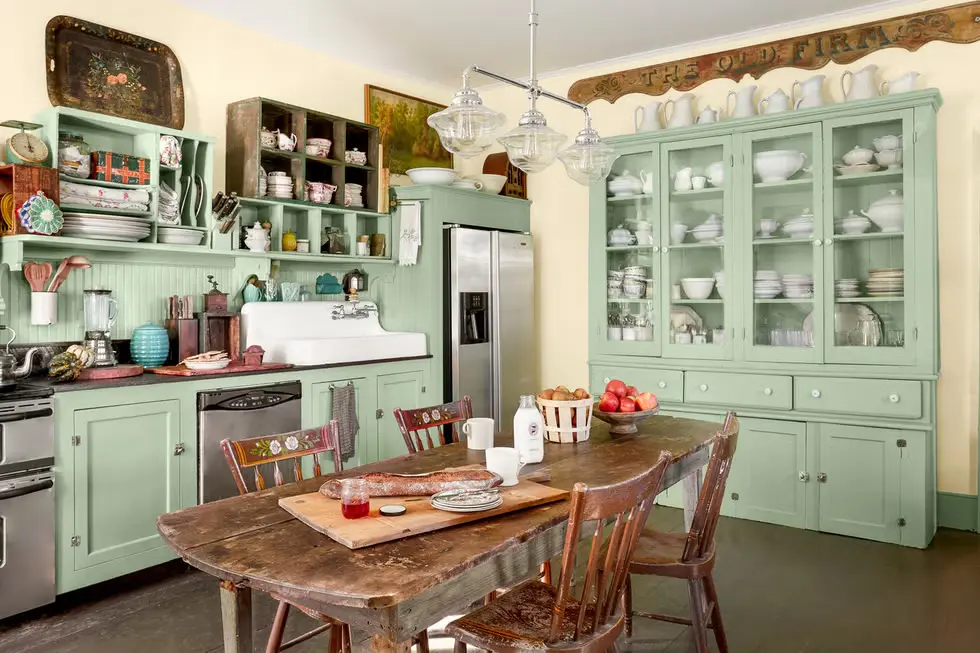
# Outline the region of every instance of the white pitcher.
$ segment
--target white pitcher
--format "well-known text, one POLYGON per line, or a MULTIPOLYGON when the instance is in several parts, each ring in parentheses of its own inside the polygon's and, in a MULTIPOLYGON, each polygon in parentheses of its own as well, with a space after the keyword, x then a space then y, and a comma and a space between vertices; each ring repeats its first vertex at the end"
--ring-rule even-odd
POLYGON ((694 169, 690 167, 686 167, 676 171, 674 182, 674 191, 684 191, 691 190, 693 187, 692 177, 694 169))
POLYGON ((719 110, 708 106, 698 116, 696 120, 698 124, 715 122, 719 120, 719 110))
POLYGON ((781 89, 777 89, 777 91, 759 101, 757 109, 759 114, 773 114, 789 110, 791 107, 791 99, 781 89))
POLYGON ((911 71, 891 80, 886 80, 882 81, 879 87, 881 95, 886 95, 887 88, 887 95, 891 95, 908 92, 915 90, 917 79, 920 75, 917 71, 911 71))
POLYGON ((800 86, 800 97, 794 101, 794 109, 802 109, 823 106, 822 86, 826 76, 821 74, 817 74, 802 82, 798 81, 794 81, 791 90, 792 97, 796 99, 796 87, 800 86))
POLYGON ((642 184, 642 194, 649 195, 653 194, 654 182, 654 174, 641 170, 639 174, 642 184))
POLYGON ((755 85, 748 85, 736 91, 734 90, 730 91, 726 97, 726 103, 725 107, 730 118, 742 118, 754 116, 756 112, 756 105, 754 101, 754 94, 758 87, 755 85), (730 100, 734 95, 735 101, 734 107, 729 108, 730 100))
POLYGON ((869 64, 864 68, 854 74, 849 70, 844 72, 841 77, 841 88, 845 101, 870 99, 878 96, 879 92, 875 79, 875 74, 877 70, 877 65, 873 64, 869 64), (850 91, 845 87, 845 80, 850 77, 851 79, 850 91))
POLYGON ((646 105, 637 106, 634 112, 635 132, 650 131, 656 131, 662 129, 661 110, 662 103, 657 100, 646 105))
POLYGON ((675 99, 667 100, 664 104, 664 115, 667 119, 667 108, 673 105, 673 109, 667 121, 667 128, 690 126, 694 124, 694 110, 693 105, 694 95, 690 93, 686 93, 675 99))

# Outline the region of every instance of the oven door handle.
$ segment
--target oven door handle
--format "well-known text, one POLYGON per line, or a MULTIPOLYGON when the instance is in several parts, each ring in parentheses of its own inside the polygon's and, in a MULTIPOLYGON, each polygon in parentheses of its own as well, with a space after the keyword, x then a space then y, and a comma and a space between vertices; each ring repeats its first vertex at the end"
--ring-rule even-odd
POLYGON ((0 415, 0 423, 6 423, 46 417, 49 417, 53 415, 52 409, 46 408, 47 409, 42 409, 4 415, 0 415))
POLYGON ((0 501, 19 497, 50 489, 53 487, 54 483, 52 479, 47 479, 38 482, 4 491, 0 491, 0 501))

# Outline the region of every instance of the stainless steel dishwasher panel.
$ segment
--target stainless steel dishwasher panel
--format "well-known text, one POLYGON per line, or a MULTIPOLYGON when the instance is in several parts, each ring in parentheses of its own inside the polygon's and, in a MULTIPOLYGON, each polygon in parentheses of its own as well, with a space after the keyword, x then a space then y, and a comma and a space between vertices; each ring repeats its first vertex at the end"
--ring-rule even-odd
POLYGON ((0 619, 53 602, 55 598, 55 504, 53 474, 47 470, 42 472, 0 478, 0 619))
MULTIPOLYGON (((219 443, 226 438, 234 440, 293 431, 301 429, 301 382, 289 382, 275 385, 198 393, 198 424, 199 502, 204 503, 238 495, 239 492, 219 443)), ((272 484, 272 465, 261 465, 259 469, 268 484, 272 484)), ((251 478, 246 477, 246 481, 251 485, 251 478)))

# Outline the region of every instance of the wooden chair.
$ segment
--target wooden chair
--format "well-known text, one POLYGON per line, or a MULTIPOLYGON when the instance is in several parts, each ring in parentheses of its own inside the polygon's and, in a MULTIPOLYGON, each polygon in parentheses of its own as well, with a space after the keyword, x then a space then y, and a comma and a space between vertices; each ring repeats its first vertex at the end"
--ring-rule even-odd
POLYGON ((664 533, 650 529, 643 529, 628 573, 687 579, 693 619, 632 610, 631 585, 628 581, 624 598, 627 636, 632 636, 632 615, 692 626, 698 653, 709 653, 707 629, 713 630, 720 653, 727 653, 728 645, 712 574, 715 558, 714 534, 719 518, 727 481, 738 438, 739 425, 735 413, 729 412, 726 416, 722 429, 714 439, 712 451, 690 530, 686 533, 664 533))
POLYGON ((394 417, 410 454, 463 440, 461 433, 462 423, 473 416, 470 396, 464 396, 461 400, 431 407, 404 410, 399 408, 394 409, 394 417), (433 429, 436 433, 433 441, 433 429))
MULTIPOLYGON (((294 481, 302 481, 301 457, 313 455, 313 476, 321 476, 319 453, 331 453, 335 472, 341 472, 343 468, 338 441, 339 425, 335 419, 326 426, 317 428, 237 440, 224 439, 220 444, 241 494, 249 494, 244 471, 253 469, 255 490, 266 489, 266 482, 259 470, 259 465, 273 463, 273 479, 276 486, 282 486, 285 482, 278 463, 291 460, 294 481)), ((290 602, 273 593, 271 597, 279 601, 265 653, 275 653, 286 650, 323 632, 330 630, 329 653, 351 653, 351 638, 349 626, 327 615, 302 605, 290 602), (324 624, 287 642, 282 644, 288 614, 292 606, 324 624)), ((428 636, 423 632, 416 636, 414 642, 418 647, 419 653, 428 653, 428 636)))
POLYGON ((590 488, 580 482, 573 487, 558 587, 532 580, 523 583, 487 605, 449 624, 446 630, 459 641, 455 651, 465 653, 467 644, 497 653, 511 653, 530 650, 569 653, 600 653, 610 650, 617 651, 616 640, 624 628, 624 617, 621 611, 629 564, 641 530, 645 523, 671 460, 669 452, 663 452, 654 466, 636 477, 614 485, 590 488), (585 522, 592 531, 591 545, 580 599, 571 597, 576 551, 585 522), (615 520, 608 538, 603 537, 606 524, 615 520))

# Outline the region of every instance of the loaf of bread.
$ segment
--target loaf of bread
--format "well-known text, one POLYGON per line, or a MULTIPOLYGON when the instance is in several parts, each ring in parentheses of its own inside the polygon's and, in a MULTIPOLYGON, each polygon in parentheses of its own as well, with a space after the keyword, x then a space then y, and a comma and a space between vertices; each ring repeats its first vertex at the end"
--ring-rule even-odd
MULTIPOLYGON (((367 482, 370 497, 411 496, 429 496, 446 490, 463 489, 489 489, 500 484, 503 480, 498 474, 486 470, 472 469, 474 470, 447 470, 425 474, 412 475, 385 473, 371 473, 356 477, 367 482)), ((333 479, 321 485, 320 492, 330 498, 341 499, 341 480, 333 479)))

